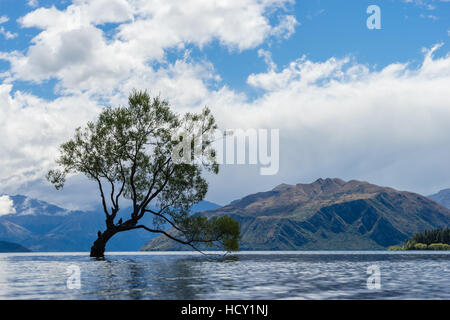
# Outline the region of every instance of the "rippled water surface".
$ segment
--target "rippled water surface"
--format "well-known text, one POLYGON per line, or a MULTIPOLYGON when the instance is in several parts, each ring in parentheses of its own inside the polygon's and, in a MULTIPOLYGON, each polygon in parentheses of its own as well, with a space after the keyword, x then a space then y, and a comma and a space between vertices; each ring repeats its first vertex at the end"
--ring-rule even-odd
POLYGON ((48 253, 0 254, 0 299, 393 299, 450 299, 450 252, 325 252, 244 252, 230 256, 212 255, 204 256, 194 253, 110 253, 101 261, 89 258, 87 253, 48 253), (369 289, 366 282, 371 275, 366 272, 371 265, 380 270, 381 288, 369 289), (81 289, 68 289, 67 282, 75 277, 74 268, 79 268, 81 289))

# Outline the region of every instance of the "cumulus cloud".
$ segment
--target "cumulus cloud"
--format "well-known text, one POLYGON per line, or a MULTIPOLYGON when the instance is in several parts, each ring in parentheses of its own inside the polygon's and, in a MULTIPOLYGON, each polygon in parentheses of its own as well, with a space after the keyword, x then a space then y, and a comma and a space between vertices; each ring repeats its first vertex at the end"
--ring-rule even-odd
MULTIPOLYGON (((67 208, 87 208, 97 200, 97 194, 95 188, 90 188, 86 186, 87 181, 81 178, 71 179, 66 188, 65 192, 56 193, 44 179, 46 172, 53 167, 59 145, 73 135, 75 128, 83 125, 88 121, 94 119, 105 103, 98 101, 98 97, 87 94, 80 94, 65 96, 49 101, 24 92, 18 91, 13 92, 13 84, 0 84, 0 135, 9 139, 0 139, 0 191, 11 194, 19 193, 28 195, 62 205, 67 208)), ((179 112, 184 112, 193 107, 197 107, 204 101, 204 97, 209 95, 208 82, 215 81, 217 77, 211 64, 207 62, 201 63, 191 63, 187 57, 156 71, 149 67, 142 69, 119 88, 115 88, 115 92, 107 97, 110 105, 122 105, 127 103, 127 98, 130 91, 135 88, 144 90, 149 89, 152 95, 161 95, 170 101, 179 112)))
MULTIPOLYGON (((231 3, 191 1, 181 9, 178 2, 154 1, 151 6, 147 1, 90 1, 76 0, 63 11, 53 7, 36 9, 19 20, 22 27, 41 29, 26 51, 0 52, 0 58, 10 62, 12 68, 0 76, 4 79, 0 89, 2 108, 0 112, 0 134, 11 138, 1 140, 0 145, 3 151, 0 157, 0 174, 1 188, 9 193, 15 192, 36 194, 35 189, 43 189, 42 178, 48 169, 53 165, 58 145, 73 133, 74 128, 93 118, 99 110, 97 100, 108 101, 114 105, 126 103, 127 96, 132 88, 150 89, 153 95, 161 93, 175 105, 190 108, 200 105, 209 94, 209 83, 216 83, 219 78, 209 61, 190 62, 189 54, 171 64, 164 64, 164 53, 167 48, 184 46, 188 42, 202 47, 209 42, 216 40, 233 50, 243 50, 260 44, 265 38, 270 37, 272 28, 265 14, 288 1, 249 1, 231 3), (47 101, 21 91, 12 92, 15 79, 39 83, 52 78, 58 79, 56 90, 65 95, 53 101, 47 101), (109 39, 101 29, 101 25, 106 23, 118 23, 116 33, 109 39), (163 66, 155 70, 151 61, 163 62, 163 66)), ((84 190, 79 183, 73 188, 84 190)), ((282 36, 284 26, 277 33, 282 36)))
MULTIPOLYGON (((266 72, 249 75, 248 83, 265 91, 260 98, 253 100, 225 86, 210 87, 207 82, 215 80, 215 70, 207 63, 192 63, 187 59, 178 61, 164 69, 138 75, 111 97, 111 101, 123 103, 131 87, 144 88, 153 84, 153 94, 161 93, 179 112, 209 105, 217 118, 221 128, 280 128, 280 170, 276 176, 259 176, 259 167, 224 165, 219 176, 208 176, 212 186, 207 197, 222 204, 248 193, 269 189, 280 182, 293 183, 313 181, 318 177, 340 177, 344 179, 360 179, 405 190, 410 190, 427 194, 448 186, 450 179, 448 164, 450 157, 450 111, 448 107, 450 80, 450 54, 437 59, 434 55, 439 46, 424 51, 424 59, 419 67, 413 68, 406 63, 393 63, 380 70, 360 64, 351 57, 338 58, 332 57, 325 61, 312 61, 306 57, 301 57, 282 68, 272 65, 266 72)), ((0 97, 7 108, 1 116, 0 134, 11 138, 1 141, 6 156, 0 160, 1 175, 3 185, 22 185, 28 181, 36 181, 53 162, 57 145, 71 134, 74 128, 95 115, 96 101, 85 96, 60 98, 50 103, 19 92, 12 96, 10 87, 3 85, 0 97)), ((261 52, 261 57, 272 63, 269 52, 261 52)), ((92 197, 92 189, 87 196, 92 197)))
POLYGON ((32 95, 18 91, 12 94, 12 84, 0 84, 0 136, 4 138, 0 140, 0 181, 3 190, 16 191, 31 181, 42 178, 53 163, 58 146, 65 140, 72 136, 74 129, 78 126, 84 125, 87 121, 92 119, 99 110, 96 103, 85 96, 63 97, 50 102, 32 95))
POLYGON ((0 216, 5 215, 11 214, 16 212, 15 210, 13 201, 11 200, 9 196, 0 196, 0 216))
MULTIPOLYGON (((325 62, 317 63, 307 60, 305 56, 295 61, 290 63, 288 67, 284 68, 281 72, 276 72, 274 64, 268 58, 267 53, 260 52, 260 55, 264 54, 265 61, 270 67, 267 73, 252 74, 247 78, 247 83, 255 87, 261 88, 268 91, 272 91, 286 87, 294 83, 299 86, 305 87, 323 79, 328 79, 332 78, 337 79, 341 78, 342 79, 345 74, 342 70, 343 65, 345 65, 350 60, 347 58, 339 60, 335 58, 331 58, 325 62)), ((345 76, 351 76, 356 67, 360 73, 366 70, 363 66, 354 65, 351 71, 345 76)))
POLYGON ((20 20, 21 26, 42 29, 25 52, 0 52, 0 58, 10 61, 12 69, 0 75, 4 80, 0 87, 0 136, 9 138, 0 140, 0 191, 33 194, 40 198, 75 208, 96 197, 95 187, 86 188, 84 179, 77 177, 71 189, 53 196, 42 180, 44 173, 53 165, 58 145, 72 135, 74 129, 96 116, 103 104, 124 104, 131 88, 150 89, 151 93, 168 99, 178 112, 200 108, 206 105, 212 108, 221 128, 280 128, 280 172, 274 176, 260 176, 257 166, 223 166, 221 175, 207 178, 212 182, 207 199, 223 203, 249 193, 272 188, 276 184, 314 181, 317 177, 338 177, 346 179, 360 179, 404 189, 427 193, 449 186, 450 172, 447 168, 450 155, 450 111, 448 107, 450 80, 450 56, 434 57, 438 46, 425 50, 423 62, 415 69, 406 62, 390 64, 380 70, 359 63, 353 57, 330 57, 322 61, 314 61, 304 55, 284 66, 277 66, 272 59, 270 51, 259 49, 257 55, 267 63, 267 71, 248 75, 247 84, 264 92, 254 100, 222 83, 213 65, 205 60, 193 61, 185 49, 186 43, 201 47, 216 40, 230 50, 245 50, 257 47, 270 37, 286 37, 295 32, 296 20, 282 14, 277 25, 271 25, 267 16, 283 6, 286 1, 264 1, 208 2, 189 0, 183 8, 177 7, 174 1, 164 1, 120 0, 108 1, 108 10, 101 11, 100 1, 77 0, 63 11, 53 7, 34 10, 20 20), (12 90, 15 79, 40 82, 51 78, 59 79, 56 90, 63 95, 51 102, 28 93, 12 90), (168 48, 176 48, 186 55, 171 63, 167 63, 165 55, 168 48), (100 26, 110 22, 118 24, 112 35, 106 35, 100 26))
POLYGON ((11 52, 2 54, 1 58, 10 62, 12 79, 31 81, 38 83, 53 78, 60 80, 59 93, 76 93, 88 91, 98 94, 110 94, 119 85, 154 62, 164 62, 166 50, 170 48, 183 49, 187 43, 201 47, 213 41, 217 41, 231 50, 244 50, 256 47, 269 37, 288 37, 293 33, 296 21, 294 16, 280 14, 280 25, 271 26, 268 15, 284 11, 283 6, 291 0, 250 0, 229 2, 192 0, 184 1, 181 6, 179 1, 156 0, 151 2, 142 0, 76 0, 63 11, 54 7, 37 9, 29 13, 19 20, 23 28, 37 28, 43 30, 32 39, 32 43, 26 52, 11 52), (118 23, 111 36, 107 36, 100 26, 106 23, 118 23))
MULTIPOLYGON (((433 56, 439 45, 425 51, 423 63, 416 70, 405 63, 395 63, 378 70, 359 64, 351 58, 331 58, 322 62, 314 62, 304 57, 294 61, 278 72, 271 68, 265 73, 250 75, 247 83, 267 91, 262 97, 250 102, 246 101, 230 92, 212 95, 210 102, 224 127, 263 128, 280 128, 280 171, 276 177, 259 177, 256 171, 246 171, 239 168, 225 168, 227 177, 234 176, 239 180, 232 184, 255 192, 282 182, 295 183, 314 180, 318 177, 340 177, 346 179, 361 179, 427 194, 449 186, 450 174, 448 167, 450 156, 450 110, 447 105, 450 100, 450 54, 438 59, 433 56)), ((218 183, 219 187, 212 191, 218 197, 230 186, 218 183)), ((211 178, 217 182, 221 179, 211 178)))

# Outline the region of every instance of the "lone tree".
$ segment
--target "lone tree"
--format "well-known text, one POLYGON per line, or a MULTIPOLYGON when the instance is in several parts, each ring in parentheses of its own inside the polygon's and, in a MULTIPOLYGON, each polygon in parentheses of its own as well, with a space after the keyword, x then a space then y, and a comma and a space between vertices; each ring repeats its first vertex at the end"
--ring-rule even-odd
POLYGON ((201 244, 209 246, 217 245, 228 251, 238 250, 239 246, 240 228, 238 222, 227 216, 207 218, 199 215, 189 215, 192 205, 204 199, 209 185, 202 176, 202 171, 206 170, 217 174, 219 169, 212 146, 212 134, 207 134, 218 127, 208 107, 198 114, 187 113, 182 117, 171 111, 168 102, 157 97, 151 98, 147 92, 134 91, 130 94, 127 107, 108 107, 102 111, 96 121, 88 123, 86 127, 76 129, 74 137, 60 146, 60 154, 57 160, 58 168, 48 172, 47 178, 58 190, 63 187, 68 174, 82 173, 98 185, 105 216, 106 229, 102 232, 98 231, 97 238, 91 248, 90 257, 103 257, 107 243, 116 233, 137 229, 143 229, 150 232, 164 234, 169 238, 197 249, 196 245, 201 244), (131 206, 129 218, 115 222, 120 209, 119 202, 124 199, 129 200, 131 206), (202 137, 200 148, 201 153, 208 151, 210 156, 199 162, 194 153, 199 150, 194 138, 202 137), (153 215, 152 226, 140 225, 140 220, 147 214, 153 215), (171 230, 167 232, 165 226, 170 226, 171 230))

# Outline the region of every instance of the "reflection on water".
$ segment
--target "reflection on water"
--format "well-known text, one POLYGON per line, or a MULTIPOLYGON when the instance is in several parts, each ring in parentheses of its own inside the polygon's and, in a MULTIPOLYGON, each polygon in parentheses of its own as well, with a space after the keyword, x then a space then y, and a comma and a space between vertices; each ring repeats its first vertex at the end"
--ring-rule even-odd
POLYGON ((450 299, 450 253, 442 252, 377 252, 253 252, 224 257, 220 255, 204 256, 192 253, 115 253, 107 255, 105 260, 90 259, 87 253, 11 254, 0 254, 0 299, 341 299, 450 299), (381 272, 381 290, 370 290, 367 286, 367 268, 372 265, 378 266, 381 272), (81 289, 67 289, 67 280, 71 275, 67 272, 70 265, 77 265, 81 271, 81 289))

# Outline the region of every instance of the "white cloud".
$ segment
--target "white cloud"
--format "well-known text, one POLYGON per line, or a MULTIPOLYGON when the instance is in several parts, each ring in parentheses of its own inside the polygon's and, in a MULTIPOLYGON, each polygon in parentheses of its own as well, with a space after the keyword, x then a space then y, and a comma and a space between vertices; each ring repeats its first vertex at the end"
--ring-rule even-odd
POLYGON ((38 0, 28 0, 27 5, 34 8, 39 6, 39 4, 38 0))
MULTIPOLYGON (((74 128, 95 117, 101 104, 123 105, 131 88, 147 89, 168 99, 178 112, 208 106, 212 108, 222 128, 281 128, 280 171, 278 175, 261 177, 257 168, 237 166, 223 167, 223 173, 213 178, 208 198, 222 203, 247 193, 268 189, 281 182, 292 183, 311 181, 320 176, 362 179, 385 185, 427 193, 450 185, 450 173, 447 168, 450 155, 450 111, 448 107, 450 80, 450 55, 440 58, 432 57, 438 47, 426 51, 424 61, 416 70, 405 63, 395 63, 377 71, 370 66, 360 64, 351 57, 340 58, 332 57, 324 61, 313 61, 303 56, 282 67, 276 67, 269 51, 261 49, 257 52, 268 66, 267 71, 247 76, 247 83, 265 93, 255 101, 221 84, 213 65, 207 61, 192 61, 188 55, 170 64, 165 59, 165 52, 172 47, 184 53, 187 42, 201 47, 216 40, 231 50, 244 50, 257 47, 271 36, 286 37, 294 33, 296 21, 288 16, 280 16, 279 25, 271 26, 267 16, 286 1, 205 2, 189 0, 182 9, 172 1, 155 1, 150 4, 144 0, 114 1, 102 12, 101 1, 77 0, 63 12, 55 8, 37 9, 20 20, 24 27, 36 27, 42 30, 33 40, 31 47, 25 52, 0 53, 0 58, 11 62, 11 70, 0 75, 4 80, 0 87, 0 136, 9 138, 0 140, 0 191, 37 193, 36 189, 48 190, 40 183, 46 171, 53 165, 58 145, 72 135, 74 128), (13 92, 11 83, 16 79, 39 82, 51 78, 58 78, 57 90, 66 95, 53 101, 47 101, 21 91, 13 92), (112 21, 119 24, 112 36, 106 36, 99 25, 112 21), (159 68, 154 67, 155 60, 161 63, 159 68)), ((77 181, 75 189, 79 199, 96 197, 95 189, 82 187, 84 182, 77 181)), ((63 199, 75 199, 67 190, 58 194, 59 204, 67 204, 63 199)))
POLYGON ((1 24, 5 23, 9 21, 9 18, 6 16, 0 16, 0 24, 1 24))
POLYGON ((258 56, 263 58, 268 68, 268 71, 275 71, 276 69, 276 65, 273 61, 271 52, 263 49, 259 49, 258 52, 258 56))
POLYGON ((53 7, 34 10, 19 20, 24 28, 34 27, 43 30, 32 40, 32 44, 26 52, 11 52, 1 54, 2 58, 10 62, 12 79, 39 82, 53 78, 60 80, 59 88, 64 93, 76 93, 87 91, 98 94, 109 94, 122 83, 148 67, 153 62, 165 62, 165 50, 172 48, 183 49, 186 44, 194 44, 200 48, 213 41, 217 41, 231 50, 244 50, 256 47, 270 37, 287 37, 291 35, 297 22, 293 16, 279 14, 280 24, 276 26, 270 26, 268 15, 284 12, 283 5, 292 0, 280 0, 210 1, 192 0, 184 1, 181 6, 179 1, 155 0, 150 2, 142 0, 98 0, 94 1, 76 0, 63 11, 53 7), (106 36, 100 26, 106 22, 119 23, 112 35, 106 36))
POLYGON ((295 33, 295 27, 300 24, 299 23, 294 16, 290 15, 284 15, 278 26, 277 26, 273 28, 271 33, 276 36, 281 38, 288 39, 291 35, 295 33))
POLYGON ((130 41, 157 44, 162 48, 192 43, 202 46, 216 39, 224 45, 241 50, 252 48, 262 43, 270 34, 273 28, 265 15, 268 10, 274 7, 283 5, 292 1, 274 0, 257 1, 253 0, 235 1, 208 1, 194 0, 184 1, 182 7, 178 1, 158 1, 150 2, 143 0, 135 0, 133 5, 138 13, 135 23, 122 26, 119 35, 121 39, 130 41))
MULTIPOLYGON (((269 67, 267 72, 248 76, 248 83, 266 91, 263 96, 253 101, 225 86, 211 87, 208 83, 216 78, 214 68, 208 63, 193 63, 187 58, 157 71, 145 69, 124 83, 109 99, 113 105, 124 103, 129 90, 134 87, 141 89, 150 88, 153 94, 161 93, 180 113, 189 108, 198 109, 206 105, 211 107, 222 128, 280 128, 280 170, 277 176, 259 176, 258 167, 238 166, 224 166, 219 177, 210 177, 211 184, 208 199, 222 203, 248 193, 268 189, 281 182, 290 183, 312 181, 319 177, 336 177, 367 180, 376 183, 427 194, 450 185, 448 162, 450 158, 450 111, 448 107, 450 80, 450 55, 440 58, 433 57, 439 45, 425 52, 423 63, 415 70, 406 63, 394 63, 378 71, 368 66, 359 64, 352 58, 330 58, 319 63, 303 57, 278 70, 276 66, 269 67)), ((4 157, 0 157, 0 172, 2 191, 19 186, 37 186, 29 182, 38 181, 53 163, 57 145, 72 134, 74 128, 95 116, 97 110, 95 101, 85 95, 63 98, 50 102, 19 92, 11 96, 11 88, 3 84, 0 96, 1 104, 8 106, 0 111, 0 135, 8 137, 0 142, 4 157)), ((93 189, 87 189, 86 197, 92 200, 93 189)), ((261 58, 269 58, 271 53, 260 51, 261 58)), ((74 197, 68 193, 58 199, 74 197)))
MULTIPOLYGON (((267 73, 252 74, 248 77, 247 81, 250 85, 270 91, 285 88, 293 83, 300 87, 306 87, 318 81, 331 78, 342 79, 345 74, 342 71, 342 67, 349 62, 348 58, 340 60, 332 58, 322 63, 315 63, 306 59, 306 55, 301 58, 290 63, 288 67, 277 73, 273 65, 270 68, 267 73)), ((358 68, 365 68, 362 66, 354 66, 358 68)), ((347 76, 351 76, 353 74, 348 72, 347 76)), ((365 70, 358 70, 359 72, 363 72, 365 70)))
POLYGON ((0 182, 2 190, 6 190, 10 193, 31 181, 42 178, 53 163, 57 148, 63 141, 71 137, 76 127, 84 124, 95 116, 99 109, 94 101, 89 100, 87 96, 65 97, 59 98, 53 101, 47 101, 19 91, 11 94, 12 86, 7 84, 0 84, 0 134, 1 138, 0 143, 0 182))
MULTIPOLYGON (((0 35, 2 35, 8 40, 16 38, 18 35, 15 33, 11 33, 11 32, 6 30, 3 26, 0 26, 0 35)), ((9 17, 5 16, 0 16, 0 24, 1 24, 5 23, 9 21, 9 17)))
MULTIPOLYGON (((76 184, 69 184, 65 192, 55 194, 50 186, 43 179, 47 171, 55 165, 58 146, 72 136, 76 127, 84 125, 88 120, 94 119, 100 109, 97 97, 92 97, 87 94, 79 94, 71 96, 65 96, 52 101, 45 100, 24 92, 17 91, 13 94, 11 84, 0 84, 0 135, 9 139, 0 139, 0 191, 10 194, 17 193, 30 195, 45 200, 58 203, 65 207, 78 208, 87 206, 81 199, 88 201, 97 200, 96 190, 85 186, 86 181, 82 179, 75 180, 76 184), (74 200, 77 193, 80 197, 78 203, 74 200)), ((149 67, 144 69, 137 73, 119 88, 114 88, 114 93, 109 96, 107 104, 116 105, 125 104, 129 93, 133 88, 142 89, 150 89, 152 94, 156 95, 161 94, 170 101, 177 110, 181 112, 185 111, 189 108, 201 104, 205 96, 209 96, 208 81, 215 81, 214 71, 211 64, 206 62, 199 64, 190 63, 187 59, 177 61, 173 64, 155 71, 149 67)))
POLYGON ((8 197, 10 196, 0 196, 0 216, 5 215, 12 214, 16 212, 15 210, 13 201, 8 197))
POLYGON ((261 98, 250 102, 229 90, 223 89, 210 95, 207 105, 211 105, 222 126, 226 128, 280 128, 280 171, 276 177, 260 177, 256 169, 232 167, 224 168, 224 176, 211 178, 214 183, 209 195, 213 199, 220 199, 222 194, 228 194, 231 198, 241 196, 244 189, 246 193, 268 189, 281 182, 292 183, 312 181, 319 177, 340 177, 346 179, 361 179, 384 185, 428 194, 450 185, 450 173, 447 168, 450 157, 450 110, 447 105, 450 100, 450 55, 440 58, 432 57, 439 45, 426 52, 422 65, 417 69, 412 69, 406 64, 391 64, 378 71, 347 58, 331 58, 323 62, 313 62, 304 57, 293 62, 278 72, 272 69, 264 73, 249 76, 248 83, 267 91, 261 98), (226 181, 233 181, 232 191, 226 181))
POLYGON ((12 33, 9 31, 5 30, 5 29, 2 25, 0 28, 0 34, 2 35, 8 40, 16 38, 19 35, 16 33, 12 33))

